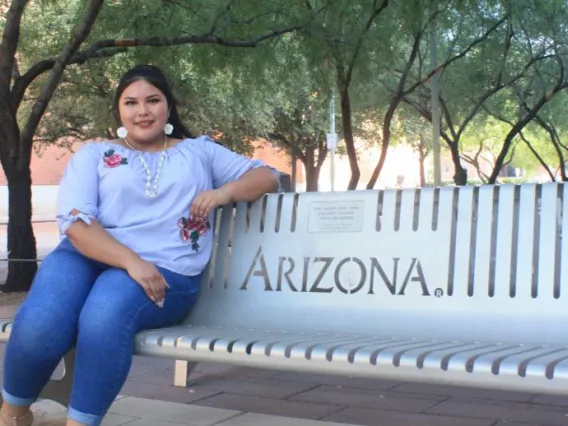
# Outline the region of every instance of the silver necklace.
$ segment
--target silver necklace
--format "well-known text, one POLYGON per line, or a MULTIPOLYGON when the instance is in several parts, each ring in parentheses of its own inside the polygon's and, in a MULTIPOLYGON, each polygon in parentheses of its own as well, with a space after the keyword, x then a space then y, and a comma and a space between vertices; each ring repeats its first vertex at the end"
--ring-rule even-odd
POLYGON ((165 138, 164 146, 158 165, 154 179, 153 186, 153 191, 151 191, 151 174, 150 169, 147 163, 139 151, 134 148, 129 142, 126 138, 123 138, 126 144, 130 149, 136 153, 145 170, 146 176, 146 186, 145 191, 146 195, 150 198, 155 198, 158 194, 158 183, 160 176, 162 167, 165 161, 166 156, 166 152, 168 141, 167 135, 165 138))

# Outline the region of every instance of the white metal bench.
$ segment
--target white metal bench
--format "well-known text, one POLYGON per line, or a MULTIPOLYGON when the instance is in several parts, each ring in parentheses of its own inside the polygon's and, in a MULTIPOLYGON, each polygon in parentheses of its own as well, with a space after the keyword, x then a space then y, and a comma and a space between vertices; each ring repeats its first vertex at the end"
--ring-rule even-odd
MULTIPOLYGON (((201 295, 193 312, 182 326, 142 332, 136 338, 136 354, 177 360, 176 384, 186 384, 189 362, 216 362, 253 367, 367 377, 414 382, 425 382, 568 395, 568 238, 562 238, 562 231, 568 228, 568 191, 563 184, 499 186, 270 195, 249 206, 245 204, 223 209, 217 222, 218 244, 203 280, 201 295)), ((10 323, 4 322, 2 339, 6 338, 10 323)), ((51 397, 65 403, 64 396, 51 397)))

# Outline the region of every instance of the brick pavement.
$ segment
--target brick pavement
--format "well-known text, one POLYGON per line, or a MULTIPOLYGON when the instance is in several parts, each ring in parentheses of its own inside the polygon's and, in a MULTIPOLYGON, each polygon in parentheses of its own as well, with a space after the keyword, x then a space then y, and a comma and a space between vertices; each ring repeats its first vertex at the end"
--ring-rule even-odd
POLYGON ((262 370, 211 364, 201 364, 196 367, 188 389, 172 387, 173 363, 169 361, 137 357, 129 378, 123 390, 123 394, 153 399, 171 400, 195 405, 305 419, 310 419, 371 426, 551 426, 568 425, 568 398, 523 393, 473 389, 457 387, 404 383, 388 381, 262 370))

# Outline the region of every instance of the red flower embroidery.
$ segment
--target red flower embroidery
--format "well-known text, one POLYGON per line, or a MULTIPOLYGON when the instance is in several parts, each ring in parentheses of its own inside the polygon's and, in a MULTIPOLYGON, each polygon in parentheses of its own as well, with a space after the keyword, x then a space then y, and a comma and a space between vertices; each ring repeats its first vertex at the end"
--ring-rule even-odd
POLYGON ((124 158, 120 155, 115 153, 116 152, 112 149, 104 153, 104 159, 103 157, 105 167, 110 168, 114 168, 119 166, 120 165, 124 165, 128 164, 128 159, 124 158))
POLYGON ((178 220, 178 225, 180 229, 180 239, 185 243, 191 242, 192 250, 195 251, 199 251, 200 247, 199 242, 200 237, 205 235, 211 227, 209 220, 206 218, 193 218, 189 217, 187 218, 183 217, 178 220))

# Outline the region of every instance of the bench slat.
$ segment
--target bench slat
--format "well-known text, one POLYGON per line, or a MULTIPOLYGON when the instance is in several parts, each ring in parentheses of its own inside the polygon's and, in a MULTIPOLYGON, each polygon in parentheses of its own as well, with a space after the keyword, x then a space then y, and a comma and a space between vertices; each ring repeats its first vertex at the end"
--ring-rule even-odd
POLYGON ((494 206, 495 202, 494 193, 494 187, 490 186, 484 186, 479 188, 477 196, 476 211, 476 220, 474 224, 475 234, 475 245, 472 247, 473 253, 469 255, 474 259, 473 265, 474 267, 473 286, 472 293, 478 293, 484 295, 490 295, 494 289, 491 283, 490 276, 493 264, 491 257, 492 245, 492 238, 494 229, 493 225, 494 217, 494 206))
POLYGON ((559 253, 557 249, 560 242, 558 228, 559 187, 553 186, 544 186, 542 189, 542 196, 540 206, 540 213, 538 217, 538 239, 535 245, 538 254, 537 263, 538 271, 536 271, 536 288, 532 293, 533 298, 543 296, 549 298, 559 298, 559 277, 556 276, 560 270, 557 256, 559 253), (558 264, 558 269, 554 266, 558 264))
POLYGON ((515 274, 511 271, 514 266, 513 261, 513 248, 518 244, 517 239, 517 228, 514 227, 515 223, 515 194, 516 188, 511 185, 506 187, 499 187, 498 194, 498 205, 496 221, 497 221, 497 228, 495 246, 495 268, 494 291, 493 297, 504 300, 510 297, 512 280, 515 274))

